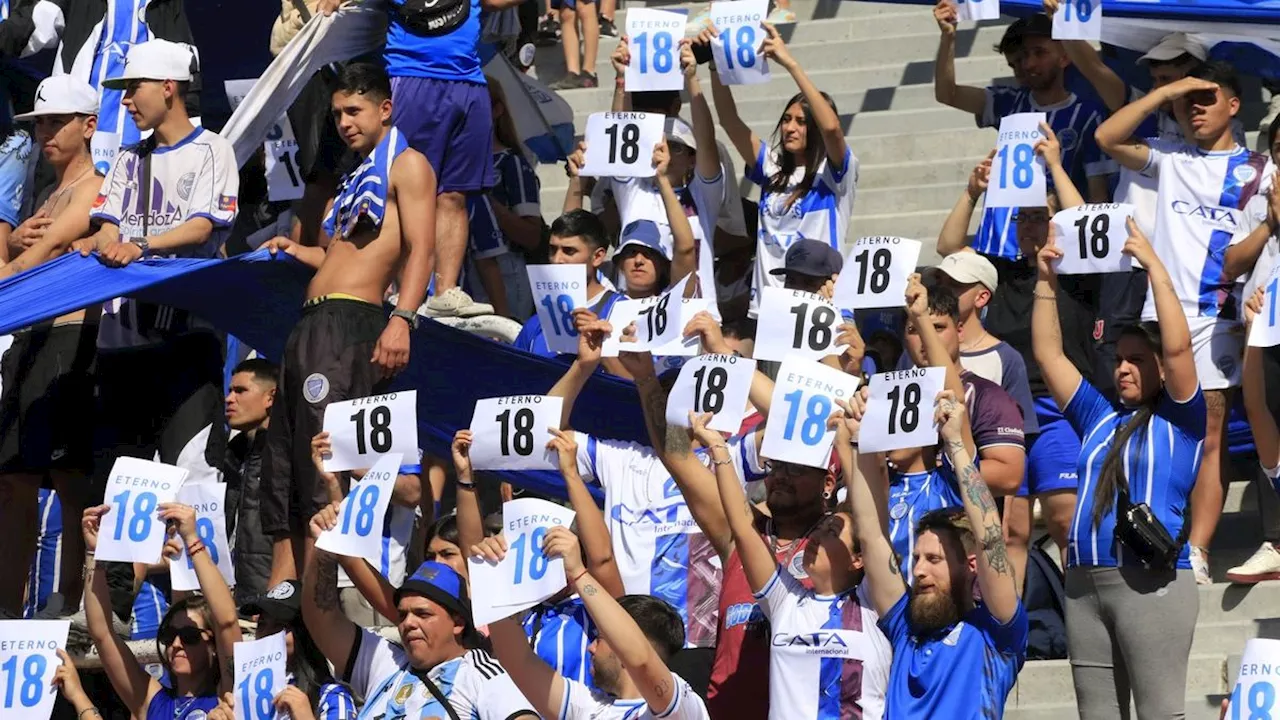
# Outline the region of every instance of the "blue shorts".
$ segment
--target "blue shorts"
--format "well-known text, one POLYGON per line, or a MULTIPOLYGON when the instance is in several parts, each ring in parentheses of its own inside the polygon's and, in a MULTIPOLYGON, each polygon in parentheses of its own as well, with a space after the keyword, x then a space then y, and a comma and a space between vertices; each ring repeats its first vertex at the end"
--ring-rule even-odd
POLYGON ((410 146, 422 153, 430 163, 436 175, 438 186, 437 192, 474 192, 491 188, 495 181, 491 149, 492 137, 492 111, 487 87, 482 84, 408 76, 392 77, 393 110, 392 122, 406 137, 410 146))
POLYGON ((551 7, 556 10, 564 9, 575 10, 579 1, 585 4, 594 4, 595 0, 550 0, 551 7))
POLYGON ((1067 490, 1075 492, 1078 486, 1078 465, 1081 448, 1080 438, 1059 410, 1055 401, 1050 397, 1035 397, 1034 401, 1040 432, 1030 439, 1024 481, 1016 496, 1023 497, 1067 490))

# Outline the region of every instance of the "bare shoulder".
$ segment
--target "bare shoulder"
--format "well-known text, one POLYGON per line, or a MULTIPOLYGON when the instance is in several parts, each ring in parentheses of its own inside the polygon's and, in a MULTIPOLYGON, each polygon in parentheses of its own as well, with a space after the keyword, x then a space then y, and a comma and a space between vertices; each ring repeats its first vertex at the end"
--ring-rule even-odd
POLYGON ((412 148, 407 148, 394 158, 390 174, 391 182, 393 189, 420 192, 434 189, 436 185, 436 176, 430 163, 422 153, 412 148))

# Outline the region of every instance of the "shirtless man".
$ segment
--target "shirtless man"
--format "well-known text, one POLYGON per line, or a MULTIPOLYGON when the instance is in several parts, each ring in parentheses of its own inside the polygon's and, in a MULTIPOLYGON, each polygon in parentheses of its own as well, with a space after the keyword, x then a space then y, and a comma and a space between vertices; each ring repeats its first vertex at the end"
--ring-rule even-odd
MULTIPOLYGON (((7 529, 7 542, 0 543, 0 568, 27 568, 34 553, 39 515, 37 507, 40 486, 47 473, 61 502, 64 517, 73 518, 82 513, 93 458, 92 439, 93 376, 97 330, 97 312, 88 317, 82 309, 18 332, 0 368, 4 393, 0 398, 0 526, 7 529)), ((65 253, 75 241, 90 233, 89 212, 103 180, 94 170, 89 144, 96 127, 98 96, 91 86, 67 74, 46 79, 39 85, 33 111, 16 117, 20 120, 34 120, 35 137, 58 180, 36 212, 15 229, 15 239, 27 249, 0 269, 1 280, 65 253)), ((78 533, 65 533, 61 561, 62 587, 56 588, 69 602, 68 613, 74 610, 82 591, 79 585, 84 554, 83 540, 78 533)), ((0 576, 0 608, 20 614, 27 573, 13 571, 0 576)))
POLYGON ((267 243, 272 252, 283 251, 317 270, 308 287, 303 316, 287 340, 280 385, 269 426, 267 457, 263 474, 262 531, 274 538, 273 567, 269 586, 297 576, 296 569, 302 567, 303 545, 308 520, 329 502, 326 486, 317 476, 311 460, 311 439, 322 430, 324 410, 329 403, 376 394, 409 362, 410 332, 415 327, 432 271, 435 219, 436 175, 424 155, 409 147, 405 137, 390 122, 392 108, 390 82, 384 71, 370 64, 352 63, 340 73, 332 97, 332 112, 342 138, 364 161, 343 179, 323 226, 329 240, 327 248, 303 246, 281 237, 267 243), (386 291, 399 271, 399 302, 389 319, 382 306, 386 291))

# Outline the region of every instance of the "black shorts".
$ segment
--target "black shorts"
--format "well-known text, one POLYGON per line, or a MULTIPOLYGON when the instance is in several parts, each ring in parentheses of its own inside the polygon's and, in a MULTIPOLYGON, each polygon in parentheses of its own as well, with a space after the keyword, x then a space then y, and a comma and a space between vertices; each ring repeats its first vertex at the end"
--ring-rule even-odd
POLYGON ((311 463, 311 439, 322 430, 324 413, 327 404, 380 393, 388 384, 370 358, 388 319, 383 307, 351 299, 327 299, 304 308, 302 316, 287 340, 278 388, 269 419, 267 453, 262 470, 261 527, 269 537, 301 531, 317 511, 329 502, 328 492, 311 463))
POLYGON ((97 325, 77 323, 58 326, 46 326, 19 333, 0 363, 3 391, 0 401, 0 472, 41 474, 52 469, 88 474, 93 466, 94 381, 97 325))
POLYGON ((180 455, 205 428, 213 425, 207 446, 188 449, 188 456, 197 459, 202 455, 206 464, 219 468, 225 451, 223 376, 223 342, 219 336, 209 332, 192 332, 169 340, 160 345, 99 351, 97 419, 95 438, 94 499, 102 492, 115 459, 124 456, 152 459, 158 453, 161 462, 178 466, 180 455))

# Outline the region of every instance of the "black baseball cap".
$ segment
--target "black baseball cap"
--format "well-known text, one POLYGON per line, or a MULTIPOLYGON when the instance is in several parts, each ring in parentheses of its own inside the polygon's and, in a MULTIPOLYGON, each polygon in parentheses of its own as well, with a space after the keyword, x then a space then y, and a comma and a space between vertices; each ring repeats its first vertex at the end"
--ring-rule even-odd
POLYGON ((770 270, 771 275, 784 275, 792 273, 814 277, 830 277, 839 273, 843 265, 843 259, 838 251, 825 242, 811 239, 801 239, 792 244, 788 249, 785 256, 785 267, 770 270))
POLYGON ((266 593, 242 603, 240 610, 241 614, 246 616, 264 615, 284 625, 292 625, 301 614, 301 584, 295 580, 286 580, 269 589, 266 593))

